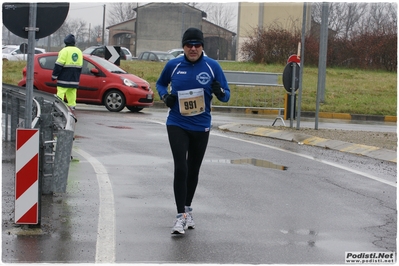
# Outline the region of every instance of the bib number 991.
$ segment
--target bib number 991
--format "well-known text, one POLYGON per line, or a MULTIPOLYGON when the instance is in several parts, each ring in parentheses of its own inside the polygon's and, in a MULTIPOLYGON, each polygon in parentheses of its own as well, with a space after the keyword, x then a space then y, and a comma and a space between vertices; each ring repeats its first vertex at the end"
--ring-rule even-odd
POLYGON ((197 108, 197 104, 195 100, 193 101, 186 101, 184 102, 184 106, 185 110, 190 110, 195 109, 197 108))

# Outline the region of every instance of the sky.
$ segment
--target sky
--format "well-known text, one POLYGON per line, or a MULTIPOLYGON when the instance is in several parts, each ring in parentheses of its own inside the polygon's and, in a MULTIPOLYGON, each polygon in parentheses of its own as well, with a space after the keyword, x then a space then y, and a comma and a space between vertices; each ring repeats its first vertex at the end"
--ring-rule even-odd
MULTIPOLYGON (((90 1, 83 2, 79 2, 75 0, 70 1, 70 6, 68 15, 67 19, 70 20, 81 19, 91 24, 92 27, 103 24, 103 18, 104 4, 105 6, 106 15, 105 20, 105 27, 109 26, 107 23, 107 13, 112 8, 111 4, 117 2, 124 2, 124 0, 112 2, 93 2, 95 1, 89 2, 90 1)), ((184 2, 182 1, 174 0, 166 1, 156 0, 159 2, 184 2)), ((235 1, 228 1, 218 0, 217 3, 222 3, 237 2, 235 1)), ((201 1, 202 2, 210 2, 211 0, 201 1)), ((147 2, 141 2, 141 4, 145 4, 147 2)), ((293 1, 295 0, 290 0, 293 1)), ((152 1, 155 2, 157 1, 152 1)))
MULTIPOLYGON (((81 19, 91 24, 92 27, 103 24, 103 18, 104 4, 105 6, 105 10, 107 14, 107 8, 110 8, 111 2, 83 2, 71 1, 68 15, 66 20, 72 20, 81 19)), ((106 21, 106 27, 108 26, 106 21)), ((107 16, 106 19, 107 21, 107 16)))

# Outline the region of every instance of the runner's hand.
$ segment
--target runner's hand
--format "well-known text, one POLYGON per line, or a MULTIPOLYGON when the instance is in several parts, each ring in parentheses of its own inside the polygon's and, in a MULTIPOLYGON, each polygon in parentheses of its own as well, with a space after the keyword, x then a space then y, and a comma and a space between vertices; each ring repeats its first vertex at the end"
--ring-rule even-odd
POLYGON ((175 103, 176 99, 176 95, 170 94, 165 94, 162 98, 162 99, 166 105, 167 107, 172 108, 175 103))
POLYGON ((213 80, 212 85, 211 83, 212 92, 219 98, 224 96, 225 94, 223 89, 220 84, 217 80, 213 80))

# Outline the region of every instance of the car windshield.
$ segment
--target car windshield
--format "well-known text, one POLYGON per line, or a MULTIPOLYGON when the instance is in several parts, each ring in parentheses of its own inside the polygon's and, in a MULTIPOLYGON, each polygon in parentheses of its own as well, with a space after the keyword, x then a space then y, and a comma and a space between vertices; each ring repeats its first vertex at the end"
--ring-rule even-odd
POLYGON ((8 54, 15 50, 15 48, 8 47, 4 47, 6 48, 2 49, 2 53, 7 54, 8 54))
POLYGON ((84 54, 91 54, 92 51, 96 48, 98 47, 90 47, 81 52, 84 54))
POLYGON ((127 49, 121 48, 121 50, 125 55, 129 55, 129 51, 127 49))
POLYGON ((159 59, 159 60, 163 61, 167 61, 171 59, 175 58, 172 54, 166 53, 164 54, 157 54, 157 55, 159 59))
POLYGON ((128 73, 116 65, 104 59, 97 56, 91 56, 90 58, 97 63, 108 70, 108 71, 112 73, 117 73, 126 74, 128 73))

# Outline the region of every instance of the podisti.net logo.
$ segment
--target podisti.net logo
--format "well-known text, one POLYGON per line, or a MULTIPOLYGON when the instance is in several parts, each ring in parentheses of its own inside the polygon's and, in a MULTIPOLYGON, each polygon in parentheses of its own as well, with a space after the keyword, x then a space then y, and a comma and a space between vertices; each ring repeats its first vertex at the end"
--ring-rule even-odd
POLYGON ((395 257, 396 257, 394 252, 345 252, 345 263, 364 264, 392 264, 396 262, 395 257))

